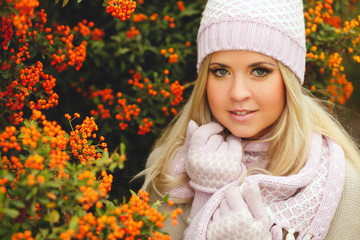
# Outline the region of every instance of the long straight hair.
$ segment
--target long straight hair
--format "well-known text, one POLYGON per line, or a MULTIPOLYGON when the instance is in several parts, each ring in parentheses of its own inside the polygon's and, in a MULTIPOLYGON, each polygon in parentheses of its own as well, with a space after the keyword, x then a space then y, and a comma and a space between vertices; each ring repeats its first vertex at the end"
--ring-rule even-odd
MULTIPOLYGON (((273 125, 270 130, 270 138, 265 141, 270 141, 270 147, 267 153, 270 160, 266 172, 273 175, 280 176, 285 176, 296 174, 304 165, 308 156, 312 133, 317 132, 334 140, 343 148, 346 158, 350 160, 360 169, 360 153, 355 143, 350 136, 341 125, 327 110, 318 99, 314 97, 304 88, 300 84, 294 73, 278 61, 278 63, 283 79, 286 91, 286 103, 283 111, 280 117, 273 125)), ((200 68, 198 77, 192 93, 188 101, 178 115, 169 125, 162 135, 156 142, 154 146, 154 151, 158 151, 156 158, 151 161, 143 172, 139 173, 136 177, 145 175, 144 189, 151 189, 156 191, 160 195, 178 187, 185 185, 189 179, 186 173, 179 176, 172 176, 167 173, 172 161, 179 150, 183 146, 186 135, 187 124, 193 119, 199 126, 215 120, 212 115, 206 97, 206 84, 211 56, 207 56, 203 62, 200 68)), ((191 201, 191 199, 186 199, 181 201, 191 201)))

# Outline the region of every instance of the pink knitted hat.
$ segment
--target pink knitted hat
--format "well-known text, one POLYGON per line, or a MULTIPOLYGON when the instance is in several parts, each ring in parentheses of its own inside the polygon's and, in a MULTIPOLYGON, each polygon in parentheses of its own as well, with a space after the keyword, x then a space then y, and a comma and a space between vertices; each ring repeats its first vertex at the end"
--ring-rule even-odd
POLYGON ((198 33, 198 61, 197 68, 199 69, 202 62, 206 56, 217 51, 230 50, 246 50, 258 52, 271 57, 281 62, 292 70, 298 78, 301 84, 304 82, 306 49, 305 42, 305 29, 302 0, 208 0, 207 4, 205 8, 198 33))

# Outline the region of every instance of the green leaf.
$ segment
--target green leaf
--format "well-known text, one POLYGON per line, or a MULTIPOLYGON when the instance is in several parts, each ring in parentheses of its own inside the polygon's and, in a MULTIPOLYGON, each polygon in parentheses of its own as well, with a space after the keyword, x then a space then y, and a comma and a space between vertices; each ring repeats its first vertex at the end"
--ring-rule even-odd
POLYGON ((43 238, 47 236, 49 233, 49 229, 45 228, 40 228, 39 230, 39 234, 36 235, 39 236, 39 235, 43 238))
POLYGON ((154 203, 150 206, 156 210, 158 210, 158 208, 159 204, 155 203, 154 203))
POLYGON ((111 164, 110 164, 109 168, 110 172, 114 172, 115 168, 116 169, 118 165, 117 163, 113 163, 111 164))
POLYGON ((65 7, 69 1, 70 0, 63 0, 62 8, 63 7, 65 7))
POLYGON ((165 202, 167 202, 169 198, 169 193, 165 195, 162 201, 165 202))
POLYGON ((38 187, 34 187, 31 189, 31 193, 27 195, 30 196, 28 195, 32 196, 35 196, 36 195, 38 191, 38 187))
POLYGON ((78 217, 76 216, 72 216, 72 217, 69 223, 69 228, 72 229, 76 229, 78 225, 78 217))
POLYGON ((130 189, 131 190, 129 190, 132 195, 137 195, 134 191, 130 189))
POLYGON ((120 153, 121 155, 125 155, 126 145, 125 143, 121 142, 120 145, 120 153))
POLYGON ((58 211, 54 210, 52 210, 52 211, 44 216, 44 220, 49 222, 54 223, 58 222, 60 218, 60 215, 58 211))
POLYGON ((25 205, 22 201, 18 200, 11 200, 10 203, 11 205, 17 208, 21 208, 25 207, 25 205))
POLYGON ((114 56, 119 57, 117 56, 123 55, 129 52, 131 50, 128 48, 120 48, 115 52, 114 56))
POLYGON ((8 234, 10 229, 6 227, 0 227, 0 236, 4 236, 4 235, 8 234))
POLYGON ((62 182, 58 182, 48 181, 50 182, 46 182, 46 186, 50 188, 55 188, 56 189, 60 188, 62 184, 60 183, 62 182))
POLYGON ((12 225, 11 230, 12 233, 18 232, 20 227, 20 223, 16 223, 12 225))
POLYGON ((180 15, 180 17, 188 16, 192 16, 198 14, 200 14, 201 10, 191 9, 186 9, 186 10, 181 12, 180 15))
POLYGON ((101 159, 104 160, 108 159, 109 157, 109 153, 107 151, 103 151, 101 159))
POLYGON ((5 208, 4 210, 3 208, 3 212, 2 210, 3 214, 4 214, 11 218, 15 218, 19 215, 19 211, 15 209, 5 208))
POLYGON ((115 35, 117 36, 112 36, 109 38, 117 43, 121 43, 123 41, 123 37, 119 36, 121 35, 115 35))
POLYGON ((14 176, 7 171, 6 170, 2 170, 0 173, 0 175, 3 179, 5 176, 8 180, 8 182, 10 182, 14 180, 14 176))
POLYGON ((3 72, 2 71, 1 76, 6 79, 10 78, 11 74, 10 72, 3 72))

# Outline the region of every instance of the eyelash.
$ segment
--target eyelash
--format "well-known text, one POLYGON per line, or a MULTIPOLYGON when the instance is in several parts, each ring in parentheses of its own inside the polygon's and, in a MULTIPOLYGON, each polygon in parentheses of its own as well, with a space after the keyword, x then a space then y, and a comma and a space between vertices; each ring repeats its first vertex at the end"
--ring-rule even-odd
POLYGON ((262 75, 254 75, 257 77, 263 77, 267 75, 273 71, 271 70, 263 67, 259 67, 254 69, 253 68, 252 73, 259 70, 263 71, 265 73, 262 75))
POLYGON ((217 77, 223 77, 226 75, 220 75, 218 72, 222 70, 225 70, 228 74, 229 72, 229 71, 223 68, 218 68, 214 69, 210 69, 211 72, 217 77))
MULTIPOLYGON (((216 68, 214 69, 210 69, 210 73, 211 71, 216 77, 220 77, 220 78, 225 76, 230 72, 224 68, 216 68), (219 70, 220 72, 221 70, 225 70, 226 72, 227 73, 223 75, 219 74, 219 70)), ((252 73, 258 71, 260 71, 258 70, 265 72, 261 75, 255 75, 255 77, 263 77, 267 75, 273 71, 267 68, 262 67, 258 67, 254 69, 250 72, 252 73)))

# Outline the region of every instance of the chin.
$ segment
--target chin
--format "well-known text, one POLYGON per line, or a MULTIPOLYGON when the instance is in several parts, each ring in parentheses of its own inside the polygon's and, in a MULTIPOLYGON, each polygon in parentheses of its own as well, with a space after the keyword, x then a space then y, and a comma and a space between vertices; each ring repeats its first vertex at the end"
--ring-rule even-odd
POLYGON ((256 140, 262 137, 265 133, 263 131, 257 132, 252 132, 236 131, 232 131, 229 129, 228 129, 231 134, 239 138, 249 139, 252 140, 256 140))
POLYGON ((243 132, 239 132, 233 131, 233 132, 229 130, 230 133, 235 136, 239 138, 250 138, 254 137, 254 134, 244 134, 243 132))

